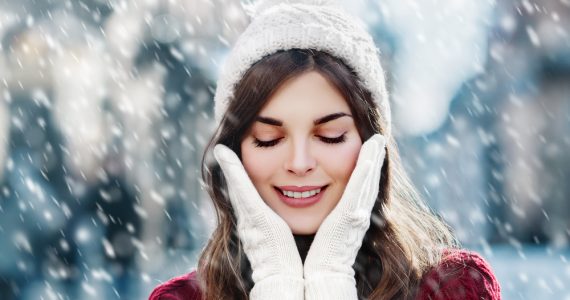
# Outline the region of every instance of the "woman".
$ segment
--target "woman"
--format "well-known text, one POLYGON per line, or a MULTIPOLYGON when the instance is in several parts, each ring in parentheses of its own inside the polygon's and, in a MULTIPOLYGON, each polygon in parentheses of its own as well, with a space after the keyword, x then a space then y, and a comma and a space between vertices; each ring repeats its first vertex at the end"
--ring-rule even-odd
POLYGON ((173 279, 155 289, 149 299, 495 299, 500 299, 500 287, 488 265, 479 255, 458 248, 447 226, 427 209, 404 173, 390 128, 390 113, 383 72, 373 40, 357 23, 328 1, 289 1, 285 3, 267 1, 259 4, 253 14, 253 21, 234 46, 219 80, 215 98, 218 129, 205 151, 201 173, 217 213, 218 224, 200 257, 197 271, 173 279))

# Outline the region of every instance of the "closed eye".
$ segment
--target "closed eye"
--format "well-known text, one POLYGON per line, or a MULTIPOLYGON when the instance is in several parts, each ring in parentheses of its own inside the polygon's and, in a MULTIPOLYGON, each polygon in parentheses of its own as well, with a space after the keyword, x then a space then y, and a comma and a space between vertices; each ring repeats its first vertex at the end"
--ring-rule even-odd
POLYGON ((282 138, 274 139, 276 140, 264 141, 259 140, 256 138, 254 138, 254 143, 256 147, 271 147, 276 145, 282 138))
MULTIPOLYGON (((345 133, 341 135, 342 136, 332 138, 321 136, 317 136, 317 138, 323 142, 329 144, 337 144, 342 143, 346 141, 346 133, 345 133)), ((255 137, 253 142, 256 147, 272 147, 278 144, 282 138, 280 138, 268 141, 262 141, 256 138, 255 137)))
POLYGON ((345 142, 346 138, 346 133, 345 133, 341 135, 341 136, 333 138, 326 137, 322 136, 318 136, 320 140, 326 143, 331 144, 336 144, 345 142))

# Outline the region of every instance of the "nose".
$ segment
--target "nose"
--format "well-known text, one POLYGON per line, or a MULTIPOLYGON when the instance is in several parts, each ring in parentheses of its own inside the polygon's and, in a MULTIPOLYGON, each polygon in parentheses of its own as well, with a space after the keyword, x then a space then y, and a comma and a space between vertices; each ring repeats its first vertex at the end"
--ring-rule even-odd
POLYGON ((303 176, 313 170, 316 166, 316 160, 314 156, 311 152, 308 143, 303 142, 292 143, 290 152, 289 157, 286 161, 285 166, 286 170, 290 173, 294 174, 298 176, 303 176))

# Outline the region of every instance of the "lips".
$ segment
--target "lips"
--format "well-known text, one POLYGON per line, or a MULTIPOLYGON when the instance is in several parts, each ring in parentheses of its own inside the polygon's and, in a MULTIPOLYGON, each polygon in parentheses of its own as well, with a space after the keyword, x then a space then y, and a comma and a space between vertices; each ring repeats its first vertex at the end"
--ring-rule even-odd
POLYGON ((281 201, 288 206, 296 208, 301 208, 311 206, 317 203, 322 199, 323 195, 326 191, 328 185, 323 186, 314 186, 294 187, 288 186, 278 187, 274 187, 274 189, 281 201), (284 188, 284 190, 289 191, 302 192, 318 189, 322 190, 319 193, 309 197, 303 198, 294 198, 283 195, 281 188, 284 188))
POLYGON ((326 186, 320 185, 322 186, 304 186, 300 187, 296 186, 280 186, 275 188, 277 188, 281 190, 296 192, 303 192, 312 190, 321 189, 326 186))

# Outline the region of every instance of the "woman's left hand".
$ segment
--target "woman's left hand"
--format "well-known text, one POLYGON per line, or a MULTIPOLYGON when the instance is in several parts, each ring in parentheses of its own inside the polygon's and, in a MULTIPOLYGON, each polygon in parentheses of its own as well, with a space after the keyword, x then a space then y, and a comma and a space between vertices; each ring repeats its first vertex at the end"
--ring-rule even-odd
POLYGON ((381 172, 386 152, 385 148, 386 140, 381 134, 375 134, 362 145, 356 165, 343 194, 337 205, 325 219, 319 228, 306 258, 304 266, 305 294, 305 299, 357 299, 356 283, 354 277, 353 265, 364 236, 370 225, 371 212, 378 195, 381 172))

